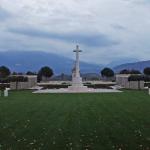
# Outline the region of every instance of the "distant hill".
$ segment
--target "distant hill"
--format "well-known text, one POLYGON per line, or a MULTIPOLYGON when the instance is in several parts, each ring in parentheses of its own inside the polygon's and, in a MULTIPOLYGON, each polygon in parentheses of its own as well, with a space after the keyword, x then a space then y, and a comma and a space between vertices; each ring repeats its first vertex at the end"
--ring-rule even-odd
POLYGON ((114 67, 114 71, 117 72, 119 72, 124 69, 132 70, 133 69, 138 70, 142 72, 143 72, 144 68, 149 67, 150 67, 150 60, 148 61, 143 61, 132 63, 123 64, 118 66, 114 67))
POLYGON ((106 65, 108 67, 113 68, 119 65, 129 63, 139 62, 139 60, 135 58, 131 58, 127 57, 129 58, 119 58, 113 61, 106 65))
MULTIPOLYGON (((0 52, 0 66, 3 65, 7 66, 12 70, 10 71, 23 72, 32 71, 36 72, 43 66, 49 66, 53 69, 55 74, 59 74, 63 73, 67 74, 71 74, 71 72, 74 62, 72 59, 58 55, 50 53, 43 52, 37 51, 7 51, 5 52, 0 52)), ((81 73, 99 73, 102 66, 100 65, 90 64, 83 62, 80 63, 81 73)))

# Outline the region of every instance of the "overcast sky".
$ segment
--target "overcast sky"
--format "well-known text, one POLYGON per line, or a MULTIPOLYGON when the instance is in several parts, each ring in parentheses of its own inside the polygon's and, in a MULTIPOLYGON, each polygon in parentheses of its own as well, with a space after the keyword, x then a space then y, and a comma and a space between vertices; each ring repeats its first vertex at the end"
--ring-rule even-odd
POLYGON ((72 51, 75 47, 78 43, 83 51, 81 59, 85 61, 100 64, 108 63, 114 60, 125 58, 136 58, 140 60, 146 60, 150 59, 150 0, 0 0, 0 51, 10 50, 8 51, 17 50, 37 50, 55 53, 72 58, 74 57, 72 51))

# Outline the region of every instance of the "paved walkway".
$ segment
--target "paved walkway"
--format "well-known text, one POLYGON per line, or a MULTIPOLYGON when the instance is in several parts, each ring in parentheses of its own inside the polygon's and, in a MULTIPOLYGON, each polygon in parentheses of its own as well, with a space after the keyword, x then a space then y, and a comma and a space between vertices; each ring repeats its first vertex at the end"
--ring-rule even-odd
POLYGON ((39 90, 32 92, 35 93, 115 93, 122 92, 122 91, 115 89, 94 89, 88 88, 88 90, 86 91, 73 91, 66 89, 51 89, 39 90))

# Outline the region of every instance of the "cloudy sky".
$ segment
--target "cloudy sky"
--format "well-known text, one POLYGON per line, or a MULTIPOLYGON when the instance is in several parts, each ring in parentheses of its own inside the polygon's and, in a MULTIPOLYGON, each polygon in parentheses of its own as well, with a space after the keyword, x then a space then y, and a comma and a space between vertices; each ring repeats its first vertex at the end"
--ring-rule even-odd
POLYGON ((150 0, 0 0, 0 51, 26 50, 43 51, 50 52, 73 58, 74 56, 72 51, 77 43, 84 50, 81 59, 85 61, 100 64, 108 63, 115 60, 126 58, 135 58, 141 60, 146 60, 150 59, 150 0))

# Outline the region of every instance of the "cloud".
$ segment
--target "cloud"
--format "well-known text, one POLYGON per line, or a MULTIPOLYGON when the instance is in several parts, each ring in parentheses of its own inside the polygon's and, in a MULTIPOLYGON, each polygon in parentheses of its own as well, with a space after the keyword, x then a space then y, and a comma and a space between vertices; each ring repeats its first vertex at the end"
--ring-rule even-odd
POLYGON ((110 25, 115 29, 118 30, 127 30, 127 28, 121 25, 115 24, 110 25))
POLYGON ((141 4, 148 5, 150 4, 150 1, 148 0, 134 0, 133 2, 137 4, 141 4))
POLYGON ((1 7, 0 8, 0 21, 3 21, 10 17, 12 15, 10 13, 1 7))
POLYGON ((84 61, 96 63, 108 63, 117 59, 130 57, 145 60, 150 58, 150 46, 149 42, 150 36, 150 22, 149 18, 150 10, 149 0, 78 0, 38 0, 0 0, 0 50, 37 50, 46 51, 70 57, 73 57, 72 53, 72 49, 74 49, 76 43, 79 43, 82 49, 84 50, 81 57, 84 61))
POLYGON ((119 44, 119 42, 111 39, 106 35, 102 34, 96 34, 90 33, 92 34, 76 33, 57 33, 46 31, 39 30, 35 29, 23 28, 25 29, 17 28, 11 28, 7 30, 12 33, 19 34, 32 37, 41 38, 45 38, 58 40, 67 42, 72 43, 77 43, 89 46, 100 47, 104 47, 111 46, 119 44))

